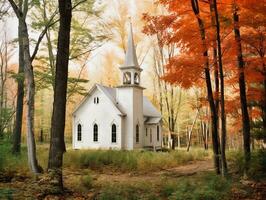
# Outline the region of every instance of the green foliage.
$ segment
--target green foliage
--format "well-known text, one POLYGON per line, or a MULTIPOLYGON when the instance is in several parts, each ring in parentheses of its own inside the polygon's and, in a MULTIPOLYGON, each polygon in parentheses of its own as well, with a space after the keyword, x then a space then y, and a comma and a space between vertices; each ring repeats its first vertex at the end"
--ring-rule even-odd
POLYGON ((188 178, 188 177, 178 180, 178 182, 166 182, 163 186, 161 190, 161 194, 163 197, 167 197, 172 200, 184 200, 182 199, 191 200, 224 200, 229 198, 228 194, 230 190, 231 186, 231 181, 223 178, 220 176, 215 175, 211 173, 210 173, 199 176, 200 177, 194 178, 188 178))
POLYGON ((12 200, 13 198, 13 194, 15 191, 15 190, 7 188, 5 189, 0 189, 0 199, 12 200))
POLYGON ((125 171, 142 171, 142 172, 155 170, 159 170, 163 168, 175 167, 176 166, 187 163, 190 161, 203 159, 208 156, 208 152, 201 150, 195 150, 188 152, 184 150, 167 152, 160 152, 138 151, 127 151, 105 150, 70 150, 65 154, 64 159, 64 164, 69 167, 76 168, 74 167, 85 168, 100 169, 109 166, 115 169, 125 171))
POLYGON ((92 186, 93 178, 88 174, 86 175, 85 175, 81 177, 81 181, 82 185, 88 189, 92 188, 92 186))
POLYGON ((26 152, 26 147, 24 146, 21 147, 21 151, 22 151, 21 155, 13 155, 11 152, 11 145, 10 141, 4 140, 2 141, 0 141, 0 171, 4 171, 10 173, 8 172, 13 172, 17 171, 23 173, 27 171, 28 169, 27 159, 26 152))
POLYGON ((151 185, 144 183, 132 184, 118 184, 116 183, 112 184, 104 185, 97 199, 104 200, 139 200, 143 199, 148 200, 158 199, 158 197, 153 193, 151 185))
POLYGON ((251 137, 252 137, 257 140, 262 140, 266 139, 266 131, 263 127, 263 122, 262 120, 258 120, 256 121, 252 121, 251 124, 251 137))
MULTIPOLYGON (((251 178, 257 179, 261 179, 265 178, 266 166, 266 150, 262 149, 260 149, 251 153, 251 159, 249 165, 248 176, 251 178)), ((243 152, 238 152, 228 152, 227 156, 228 158, 228 160, 232 166, 239 174, 243 174, 244 172, 244 157, 243 152)))

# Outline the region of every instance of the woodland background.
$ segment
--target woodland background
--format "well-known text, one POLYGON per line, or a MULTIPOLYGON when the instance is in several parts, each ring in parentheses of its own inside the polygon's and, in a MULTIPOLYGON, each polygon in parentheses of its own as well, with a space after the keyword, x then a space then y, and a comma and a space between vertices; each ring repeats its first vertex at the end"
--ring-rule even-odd
MULTIPOLYGON (((192 147, 200 147, 206 150, 211 146, 216 174, 228 175, 226 153, 231 150, 243 152, 243 175, 248 176, 252 158, 252 152, 260 151, 264 153, 266 134, 266 68, 265 64, 266 42, 265 34, 266 18, 266 1, 247 0, 193 0, 189 1, 169 0, 122 1, 115 0, 105 1, 81 0, 57 2, 44 0, 36 1, 21 0, 17 1, 7 0, 0 3, 0 65, 1 69, 0 108, 0 140, 11 142, 13 154, 20 154, 20 146, 27 142, 31 170, 38 174, 41 170, 36 158, 36 146, 50 141, 50 152, 59 152, 61 163, 53 163, 51 158, 47 167, 62 170, 62 156, 65 149, 64 139, 68 145, 71 140, 71 114, 76 105, 87 93, 89 88, 95 83, 101 83, 108 86, 117 86, 120 82, 119 67, 123 61, 126 49, 126 40, 130 21, 132 22, 139 63, 144 70, 141 84, 146 87, 145 93, 162 113, 166 148, 179 149, 185 147, 187 152, 192 147), (60 103, 58 84, 60 83, 57 68, 70 65, 64 77, 67 82, 66 105, 66 114, 64 117, 64 108, 55 111, 60 103), (69 51, 69 56, 65 57, 60 54, 60 44, 69 44, 66 42, 60 43, 60 26, 62 32, 69 40, 70 46, 63 49, 69 51), (56 118, 51 118, 58 111, 63 113, 58 119, 60 131, 56 132, 56 118), (59 149, 55 149, 55 135, 60 134, 59 149)), ((62 181, 58 180, 62 189, 62 181)))

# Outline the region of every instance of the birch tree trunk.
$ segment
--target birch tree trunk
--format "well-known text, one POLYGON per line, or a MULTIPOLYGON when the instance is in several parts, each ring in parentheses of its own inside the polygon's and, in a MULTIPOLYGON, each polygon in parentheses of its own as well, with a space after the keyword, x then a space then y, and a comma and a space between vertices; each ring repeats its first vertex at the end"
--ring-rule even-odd
MULTIPOLYGON (((33 68, 31 64, 31 60, 29 44, 29 38, 26 21, 26 17, 28 10, 28 0, 23 1, 23 9, 20 9, 13 0, 8 0, 14 11, 19 21, 21 26, 19 28, 20 35, 22 43, 23 54, 24 64, 24 68, 26 83, 26 88, 27 92, 26 96, 27 106, 27 113, 26 117, 27 125, 27 144, 28 160, 29 166, 32 172, 36 174, 40 173, 42 170, 40 166, 38 164, 36 154, 36 147, 34 135, 34 108, 35 88, 33 68)), ((22 7, 22 1, 19 2, 20 7, 22 7)), ((22 56, 22 54, 19 55, 22 56)))
POLYGON ((31 170, 35 173, 40 173, 41 169, 38 164, 36 154, 36 147, 34 133, 34 114, 35 110, 34 106, 35 100, 35 84, 34 77, 33 68, 31 64, 31 61, 29 45, 29 39, 27 27, 25 20, 22 24, 21 30, 22 34, 24 57, 24 67, 26 82, 26 90, 27 112, 26 118, 27 128, 27 142, 28 160, 31 170))

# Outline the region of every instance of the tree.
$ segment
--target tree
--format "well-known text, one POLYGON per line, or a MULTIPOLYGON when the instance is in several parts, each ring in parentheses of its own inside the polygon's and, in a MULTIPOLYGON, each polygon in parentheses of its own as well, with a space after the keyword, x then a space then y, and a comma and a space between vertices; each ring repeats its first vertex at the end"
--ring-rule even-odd
POLYGON ((249 115, 247 106, 246 91, 246 87, 244 69, 244 62, 242 53, 241 36, 239 26, 239 18, 237 5, 235 0, 234 0, 233 5, 233 18, 234 28, 235 40, 237 48, 237 56, 238 64, 239 80, 240 98, 242 115, 243 135, 244 143, 245 165, 246 173, 249 167, 250 157, 250 126, 249 115))
POLYGON ((64 190, 63 189, 62 170, 63 158, 63 154, 65 151, 64 133, 65 123, 66 99, 67 89, 68 69, 69 57, 70 35, 70 31, 72 12, 72 7, 71 0, 58 0, 59 5, 60 21, 58 39, 58 45, 56 60, 55 83, 53 110, 51 126, 51 132, 50 147, 48 165, 48 171, 50 176, 52 180, 56 181, 50 184, 60 191, 64 190))
POLYGON ((221 44, 220 29, 220 24, 219 15, 218 11, 217 4, 216 0, 210 0, 211 14, 215 16, 216 34, 217 47, 213 47, 218 49, 218 56, 220 84, 220 89, 221 95, 220 99, 221 115, 221 128, 222 126, 221 135, 221 155, 222 173, 224 177, 227 173, 227 166, 225 150, 226 146, 226 121, 224 92, 224 75, 223 71, 222 54, 221 44))
POLYGON ((14 11, 19 22, 19 26, 20 38, 22 42, 23 55, 24 69, 26 83, 26 87, 27 113, 27 139, 28 157, 30 169, 35 173, 41 173, 41 168, 38 164, 36 154, 36 147, 34 135, 34 104, 35 86, 33 70, 32 61, 33 60, 30 54, 30 47, 28 30, 26 21, 26 17, 29 9, 28 0, 20 1, 18 7, 13 0, 9 0, 9 2, 14 11))

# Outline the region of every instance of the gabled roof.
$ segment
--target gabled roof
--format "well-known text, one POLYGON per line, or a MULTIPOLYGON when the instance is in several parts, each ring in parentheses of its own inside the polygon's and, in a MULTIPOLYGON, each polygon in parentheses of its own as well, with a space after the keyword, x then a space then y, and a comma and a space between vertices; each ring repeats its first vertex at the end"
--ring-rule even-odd
POLYGON ((155 107, 149 100, 147 97, 143 96, 143 115, 147 117, 157 117, 161 118, 161 114, 160 113, 155 107))
POLYGON ((116 90, 113 88, 107 87, 99 84, 95 84, 90 90, 86 96, 85 96, 81 102, 75 109, 72 114, 74 114, 85 102, 91 95, 96 88, 100 89, 98 90, 100 91, 110 100, 112 104, 121 116, 126 116, 126 114, 121 111, 122 110, 118 108, 115 98, 116 96, 116 90))
MULTIPOLYGON (((83 105, 87 98, 89 98, 95 89, 97 88, 110 100, 121 116, 126 116, 126 115, 119 107, 119 105, 117 101, 116 100, 116 88, 107 87, 99 84, 95 84, 89 92, 87 96, 85 97, 84 98, 74 111, 73 114, 83 105)), ((151 118, 161 119, 161 115, 160 113, 148 99, 148 98, 143 96, 143 115, 151 120, 151 118)), ((152 121, 153 122, 155 119, 152 121)))

